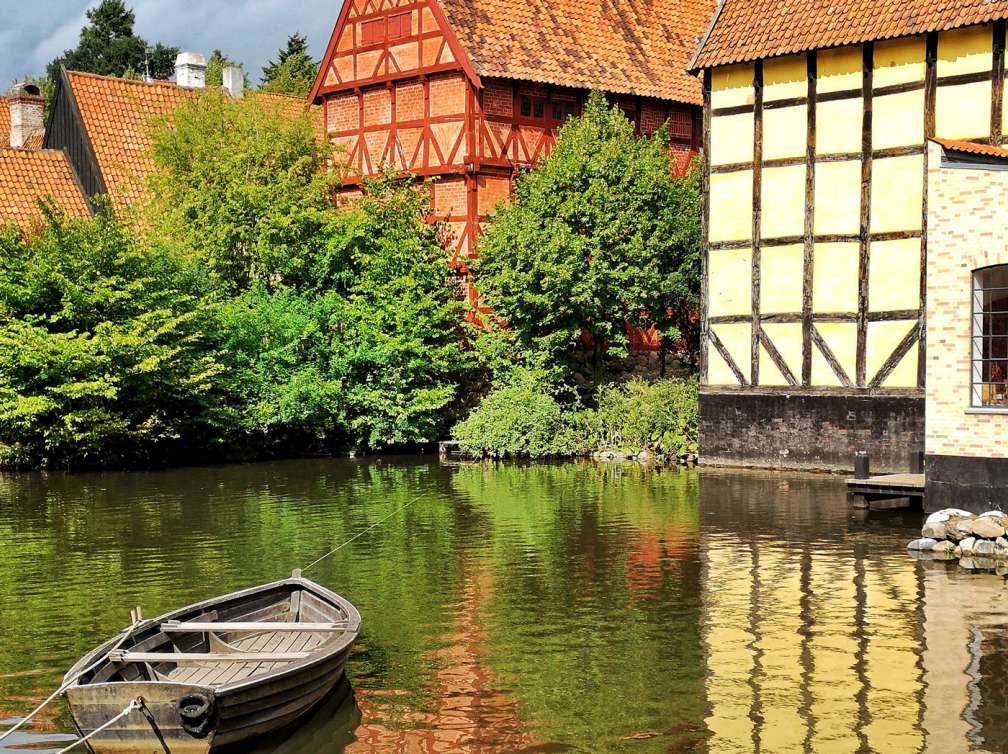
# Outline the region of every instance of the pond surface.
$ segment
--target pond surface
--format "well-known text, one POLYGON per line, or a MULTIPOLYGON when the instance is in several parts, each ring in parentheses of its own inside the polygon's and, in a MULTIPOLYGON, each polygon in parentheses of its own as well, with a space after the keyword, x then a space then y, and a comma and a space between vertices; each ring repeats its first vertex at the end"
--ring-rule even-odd
MULTIPOLYGON (((441 465, 433 459, 318 460, 126 474, 0 476, 0 719, 10 723, 57 687, 63 673, 80 655, 127 624, 130 607, 141 604, 149 617, 198 600, 286 575, 392 513, 392 517, 307 573, 357 604, 365 626, 348 669, 353 689, 334 696, 294 733, 256 744, 255 754, 355 752, 931 752, 1008 751, 1008 591, 1002 578, 914 562, 903 551, 922 523, 919 512, 856 513, 847 509, 842 481, 829 477, 719 471, 645 471, 633 465, 441 465)), ((57 704, 26 732, 0 744, 0 751, 54 751, 73 739, 67 710, 57 704)))

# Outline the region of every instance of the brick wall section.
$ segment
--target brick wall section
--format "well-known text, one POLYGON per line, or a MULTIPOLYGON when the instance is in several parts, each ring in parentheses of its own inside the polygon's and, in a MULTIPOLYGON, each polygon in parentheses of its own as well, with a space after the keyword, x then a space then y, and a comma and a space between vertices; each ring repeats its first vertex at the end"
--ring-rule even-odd
POLYGON ((359 128, 359 109, 358 96, 352 92, 330 96, 327 101, 327 127, 329 131, 346 131, 359 128))
POLYGON ((433 187, 433 210, 438 217, 457 216, 465 215, 467 211, 466 182, 464 177, 445 177, 437 181, 433 187))
POLYGON ((933 142, 929 144, 928 173, 927 355, 926 372, 926 451, 928 455, 982 458, 1008 458, 1008 414, 967 414, 971 401, 972 273, 975 269, 1008 262, 1008 170, 941 167, 942 148, 933 142))
POLYGON ((782 392, 759 393, 749 391, 703 392, 700 398, 700 435, 701 461, 706 464, 818 470, 852 471, 856 452, 862 449, 870 454, 872 470, 880 472, 907 472, 915 458, 923 449, 924 431, 924 398, 908 396, 870 396, 862 394, 790 394, 782 392))
POLYGON ((363 91, 363 120, 365 126, 386 125, 391 123, 391 93, 386 87, 382 86, 363 91))
POLYGON ((422 120, 424 116, 424 91, 423 84, 418 81, 404 81, 396 83, 396 118, 398 122, 417 120, 422 120))
POLYGON ((640 129, 643 134, 651 134, 658 130, 665 120, 665 115, 664 108, 657 103, 649 102, 645 102, 642 107, 640 129))
POLYGON ((430 90, 430 103, 431 115, 435 117, 445 115, 457 115, 465 112, 466 82, 465 75, 459 72, 445 75, 432 77, 429 84, 430 90))
POLYGON ((510 82, 498 80, 484 81, 483 100, 483 108, 486 114, 511 118, 514 108, 514 95, 513 88, 510 82))

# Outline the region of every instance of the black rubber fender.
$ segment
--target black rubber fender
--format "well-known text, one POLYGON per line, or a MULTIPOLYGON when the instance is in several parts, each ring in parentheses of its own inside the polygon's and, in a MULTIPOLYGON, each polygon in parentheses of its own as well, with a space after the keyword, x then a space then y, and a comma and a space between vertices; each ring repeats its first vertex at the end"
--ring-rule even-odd
POLYGON ((205 738, 212 732, 216 718, 214 701, 212 696, 197 692, 191 692, 182 696, 178 701, 176 706, 181 722, 181 726, 184 731, 195 738, 205 738))

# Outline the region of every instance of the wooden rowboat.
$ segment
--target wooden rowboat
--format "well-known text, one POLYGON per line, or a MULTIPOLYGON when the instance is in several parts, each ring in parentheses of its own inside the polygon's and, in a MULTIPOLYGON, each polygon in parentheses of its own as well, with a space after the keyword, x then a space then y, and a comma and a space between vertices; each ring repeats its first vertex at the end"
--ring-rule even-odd
POLYGON ((322 701, 344 675, 347 657, 360 629, 360 615, 350 602, 295 572, 291 578, 219 597, 135 624, 125 635, 107 642, 81 659, 68 673, 66 694, 75 724, 83 737, 92 734, 138 699, 140 707, 87 741, 94 754, 140 753, 202 754, 284 728, 322 701))

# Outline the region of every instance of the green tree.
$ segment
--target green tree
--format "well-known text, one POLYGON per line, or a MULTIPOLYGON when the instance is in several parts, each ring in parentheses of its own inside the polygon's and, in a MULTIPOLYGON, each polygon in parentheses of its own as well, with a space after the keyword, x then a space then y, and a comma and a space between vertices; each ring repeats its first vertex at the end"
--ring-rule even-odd
POLYGON ((513 202, 498 208, 479 247, 481 257, 473 266, 476 283, 486 302, 514 333, 521 347, 538 354, 542 363, 571 369, 581 356, 588 335, 597 385, 603 381, 606 360, 625 356, 628 347, 627 324, 642 327, 657 324, 666 343, 679 339, 686 314, 695 308, 699 292, 699 184, 695 170, 684 179, 672 175, 665 129, 650 137, 636 137, 633 126, 618 108, 609 108, 602 93, 591 94, 583 117, 573 119, 561 129, 554 151, 538 167, 517 177, 513 202))
POLYGON ((154 122, 151 135, 152 154, 156 167, 148 193, 145 227, 201 262, 219 285, 234 293, 259 284, 271 289, 284 285, 301 286, 309 280, 308 263, 327 239, 324 229, 331 220, 334 177, 325 170, 331 152, 327 141, 317 138, 307 114, 293 116, 282 105, 251 96, 235 102, 221 92, 209 91, 180 105, 170 115, 154 122))
POLYGON ((291 116, 281 105, 252 96, 237 101, 209 91, 199 99, 185 103, 153 127, 152 150, 156 168, 140 228, 200 265, 223 297, 216 333, 228 367, 222 381, 240 416, 242 434, 256 447, 332 449, 349 443, 373 447, 433 440, 442 432, 468 360, 460 338, 461 306, 436 225, 428 224, 429 192, 417 190, 414 182, 387 177, 367 183, 363 198, 349 207, 337 210, 331 201, 337 177, 328 171, 332 162, 327 142, 317 138, 306 115, 291 116))
POLYGON ((178 48, 166 46, 160 43, 150 46, 134 32, 135 14, 120 0, 102 0, 101 4, 86 11, 87 23, 82 29, 77 47, 64 53, 49 64, 46 74, 54 86, 62 68, 119 77, 129 70, 159 79, 169 79, 173 74, 178 48))
POLYGON ((424 221, 429 209, 424 196, 407 183, 385 179, 369 184, 367 195, 352 210, 332 214, 332 222, 318 232, 326 239, 311 246, 322 251, 311 260, 312 279, 300 286, 269 290, 259 284, 224 307, 220 327, 233 368, 228 374, 234 394, 242 396, 244 427, 249 436, 269 446, 314 443, 325 449, 350 444, 371 448, 436 440, 448 423, 447 410, 456 399, 460 380, 469 362, 458 335, 462 306, 450 284, 450 270, 435 228, 424 221))
POLYGON ((209 311, 199 293, 198 278, 181 260, 162 251, 143 249, 107 211, 88 221, 64 219, 48 209, 50 228, 27 241, 13 229, 0 234, 0 463, 41 467, 144 463, 171 457, 184 444, 191 449, 209 441, 220 421, 214 384, 220 369, 203 334, 209 311))
POLYGON ((288 37, 287 46, 279 51, 277 60, 268 62, 263 68, 262 83, 262 91, 302 96, 307 96, 317 76, 319 65, 309 54, 306 36, 296 33, 288 37))
POLYGON ((237 66, 243 70, 243 76, 247 86, 247 74, 244 73, 244 68, 242 64, 232 60, 224 55, 220 49, 214 49, 208 61, 205 76, 206 84, 209 88, 214 86, 218 87, 223 84, 223 72, 226 67, 231 66, 237 66))

